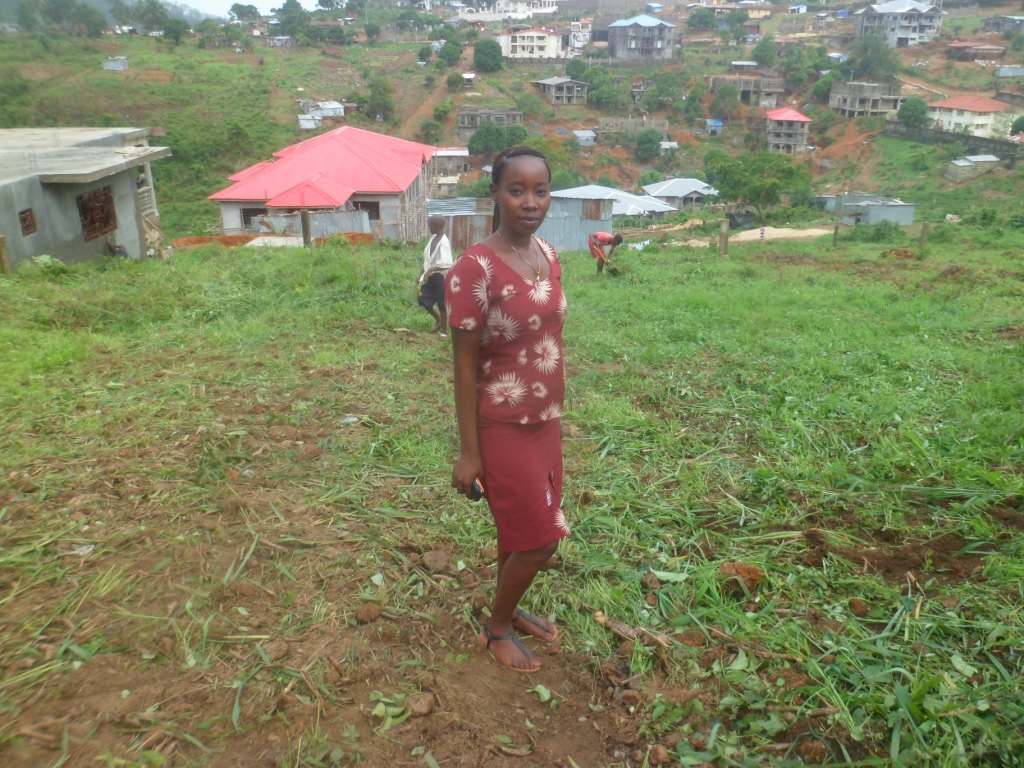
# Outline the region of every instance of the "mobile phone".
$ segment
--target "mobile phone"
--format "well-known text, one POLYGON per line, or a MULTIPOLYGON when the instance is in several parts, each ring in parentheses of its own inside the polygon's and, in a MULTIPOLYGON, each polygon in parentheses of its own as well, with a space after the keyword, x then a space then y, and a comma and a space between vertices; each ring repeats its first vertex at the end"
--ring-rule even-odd
POLYGON ((483 485, 479 479, 474 479, 471 486, 470 493, 470 498, 474 501, 480 500, 485 494, 485 490, 483 485))

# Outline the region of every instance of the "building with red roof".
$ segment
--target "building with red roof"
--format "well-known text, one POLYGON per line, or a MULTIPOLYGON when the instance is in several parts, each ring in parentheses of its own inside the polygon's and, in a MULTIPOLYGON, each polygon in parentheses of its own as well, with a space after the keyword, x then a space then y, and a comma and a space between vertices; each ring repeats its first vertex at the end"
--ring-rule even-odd
POLYGON ((809 127, 811 119, 796 110, 786 107, 771 110, 767 111, 767 147, 769 151, 787 154, 798 154, 806 151, 808 143, 809 127))
POLYGON ((978 95, 964 95, 933 102, 928 104, 927 116, 934 128, 951 132, 966 132, 978 137, 1006 138, 1015 119, 1019 115, 1019 111, 1009 104, 989 97, 978 95))
POLYGON ((375 237, 405 242, 417 241, 426 235, 426 205, 432 174, 434 147, 348 126, 344 126, 275 152, 273 160, 258 163, 229 177, 232 185, 208 197, 220 206, 222 228, 227 233, 251 231, 260 216, 308 211, 363 211, 367 220, 367 228, 375 237))

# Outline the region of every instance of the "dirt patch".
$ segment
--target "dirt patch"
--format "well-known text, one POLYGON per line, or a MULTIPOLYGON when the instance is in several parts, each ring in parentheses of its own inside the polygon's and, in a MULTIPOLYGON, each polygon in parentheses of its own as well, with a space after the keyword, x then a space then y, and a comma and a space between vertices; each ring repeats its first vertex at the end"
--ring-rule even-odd
POLYGON ((872 543, 870 547, 858 548, 840 545, 828 540, 827 534, 818 529, 807 529, 803 535, 808 548, 803 557, 804 564, 819 567, 827 556, 839 557, 847 561, 857 570, 877 574, 889 581, 903 581, 909 578, 918 582, 933 579, 943 582, 957 582, 977 577, 983 563, 983 557, 966 551, 970 543, 956 533, 943 533, 931 538, 908 542, 894 542, 890 533, 883 531, 861 535, 872 543))
POLYGON ((171 82, 174 77, 173 73, 159 70, 148 70, 146 71, 141 71, 136 78, 139 82, 146 82, 150 81, 157 82, 171 82))

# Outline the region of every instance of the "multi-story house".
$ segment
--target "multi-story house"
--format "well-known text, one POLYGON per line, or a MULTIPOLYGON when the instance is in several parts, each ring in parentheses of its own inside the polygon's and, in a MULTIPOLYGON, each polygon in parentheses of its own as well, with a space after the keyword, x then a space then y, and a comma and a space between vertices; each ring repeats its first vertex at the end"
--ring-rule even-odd
POLYGON ((926 43, 937 37, 942 21, 943 13, 939 6, 914 0, 893 0, 885 3, 873 5, 858 11, 854 14, 857 18, 857 36, 875 35, 883 37, 891 47, 901 48, 926 43))
POLYGON ((882 83, 851 81, 847 82, 833 82, 829 94, 829 109, 845 117, 852 118, 864 116, 883 116, 896 112, 902 103, 900 82, 882 83))
POLYGON ((935 128, 950 132, 962 132, 981 137, 996 138, 1006 138, 1013 122, 1018 114, 1010 104, 980 95, 965 95, 934 102, 928 105, 927 117, 935 128))
POLYGON ((497 36, 497 40, 501 46, 502 54, 505 58, 514 60, 564 58, 564 53, 561 35, 551 30, 537 27, 514 29, 510 34, 497 36))
POLYGON ((622 60, 665 60, 672 59, 676 40, 676 30, 673 24, 648 15, 641 15, 631 18, 612 22, 608 27, 608 50, 610 58, 622 60))
POLYGON ((767 129, 766 136, 768 151, 786 154, 798 154, 806 151, 808 142, 810 118, 791 108, 785 107, 767 111, 767 129))

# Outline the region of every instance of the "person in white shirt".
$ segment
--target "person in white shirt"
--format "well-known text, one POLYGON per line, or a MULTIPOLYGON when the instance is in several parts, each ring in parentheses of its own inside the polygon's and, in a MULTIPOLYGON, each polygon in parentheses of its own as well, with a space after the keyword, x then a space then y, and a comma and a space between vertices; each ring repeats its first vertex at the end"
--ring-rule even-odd
POLYGON ((443 216, 431 216, 428 220, 428 226, 431 236, 424 249, 423 270, 418 279, 418 304, 434 318, 435 324, 431 330, 443 336, 447 336, 447 316, 444 298, 444 281, 447 273, 453 264, 451 245, 445 233, 446 221, 443 216))

